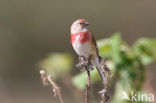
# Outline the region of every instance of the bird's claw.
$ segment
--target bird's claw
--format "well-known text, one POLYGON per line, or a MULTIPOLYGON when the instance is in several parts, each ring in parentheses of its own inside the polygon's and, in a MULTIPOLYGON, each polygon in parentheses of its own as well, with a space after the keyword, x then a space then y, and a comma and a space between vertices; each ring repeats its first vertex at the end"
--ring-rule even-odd
POLYGON ((90 60, 86 60, 85 57, 81 56, 79 58, 79 63, 75 65, 77 66, 75 67, 79 67, 82 68, 81 71, 88 70, 90 71, 94 69, 93 68, 90 62, 88 61, 90 60))

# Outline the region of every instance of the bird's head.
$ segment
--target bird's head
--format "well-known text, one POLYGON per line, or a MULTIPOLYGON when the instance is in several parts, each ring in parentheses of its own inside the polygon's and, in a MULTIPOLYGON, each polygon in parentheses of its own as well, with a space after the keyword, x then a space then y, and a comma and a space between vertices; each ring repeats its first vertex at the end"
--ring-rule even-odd
POLYGON ((86 20, 82 19, 79 19, 74 22, 73 23, 71 26, 71 33, 77 33, 84 32, 88 30, 88 26, 89 24, 86 20))

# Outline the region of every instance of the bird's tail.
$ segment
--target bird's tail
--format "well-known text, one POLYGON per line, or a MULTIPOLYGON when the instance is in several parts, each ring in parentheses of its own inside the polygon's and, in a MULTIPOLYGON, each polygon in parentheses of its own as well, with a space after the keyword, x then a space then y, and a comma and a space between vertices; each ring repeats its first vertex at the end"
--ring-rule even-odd
POLYGON ((105 84, 105 79, 106 79, 104 74, 103 71, 103 67, 100 62, 100 58, 98 56, 93 60, 91 61, 93 65, 95 65, 99 73, 102 80, 102 83, 105 84))

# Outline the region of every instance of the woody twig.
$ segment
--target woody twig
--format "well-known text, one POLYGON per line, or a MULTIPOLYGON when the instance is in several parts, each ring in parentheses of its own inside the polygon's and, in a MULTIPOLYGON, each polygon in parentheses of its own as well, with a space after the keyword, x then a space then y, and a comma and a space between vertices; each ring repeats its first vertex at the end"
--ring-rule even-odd
POLYGON ((54 96, 58 96, 59 99, 61 103, 64 103, 64 101, 61 94, 60 89, 54 81, 53 81, 51 76, 50 75, 46 75, 45 71, 43 70, 40 71, 41 78, 43 82, 44 85, 49 84, 51 86, 53 93, 54 91, 54 96))
POLYGON ((103 68, 103 72, 105 76, 106 80, 105 78, 104 89, 99 92, 99 94, 100 94, 102 99, 101 103, 107 103, 109 100, 111 96, 108 91, 109 85, 110 69, 109 71, 109 69, 106 65, 106 63, 104 59, 101 59, 101 64, 103 68))

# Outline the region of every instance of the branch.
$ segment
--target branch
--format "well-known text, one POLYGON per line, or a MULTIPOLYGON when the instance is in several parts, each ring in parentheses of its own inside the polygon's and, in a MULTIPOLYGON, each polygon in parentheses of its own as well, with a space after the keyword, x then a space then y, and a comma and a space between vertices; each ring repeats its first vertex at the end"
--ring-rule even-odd
POLYGON ((91 83, 90 72, 91 71, 87 70, 87 74, 88 78, 86 82, 86 94, 85 103, 90 103, 91 101, 91 97, 90 96, 92 95, 90 91, 91 91, 91 83))
MULTIPOLYGON (((91 99, 90 97, 92 93, 91 90, 91 81, 90 74, 90 70, 94 69, 92 68, 93 66, 89 61, 85 59, 85 57, 80 56, 79 59, 79 64, 78 62, 77 67, 81 67, 83 69, 81 70, 86 70, 87 72, 88 80, 87 78, 86 87, 86 97, 85 101, 86 103, 90 103, 91 99)), ((104 103, 108 102, 108 101, 110 98, 110 94, 108 94, 109 80, 110 75, 110 71, 108 67, 107 67, 104 59, 100 58, 100 63, 103 69, 103 71, 102 71, 104 75, 105 76, 105 81, 103 81, 104 79, 102 79, 103 88, 99 93, 100 94, 102 99, 102 103, 104 103)))
POLYGON ((41 78, 43 82, 44 85, 49 84, 50 84, 51 87, 53 92, 54 92, 54 96, 58 96, 59 99, 61 103, 64 103, 60 90, 60 89, 57 85, 52 79, 50 75, 46 75, 46 74, 44 70, 40 70, 41 78))
POLYGON ((109 83, 110 71, 108 67, 107 68, 105 60, 101 58, 101 64, 103 68, 103 72, 105 76, 106 80, 105 79, 104 89, 99 92, 100 96, 101 94, 102 101, 100 102, 104 103, 107 103, 111 96, 108 92, 109 83))
POLYGON ((85 103, 91 103, 93 98, 92 95, 93 93, 91 85, 91 81, 90 70, 93 70, 91 63, 83 57, 81 55, 79 58, 79 62, 76 66, 81 68, 82 72, 83 71, 85 70, 87 73, 87 78, 88 76, 86 83, 86 88, 85 99, 85 103))

